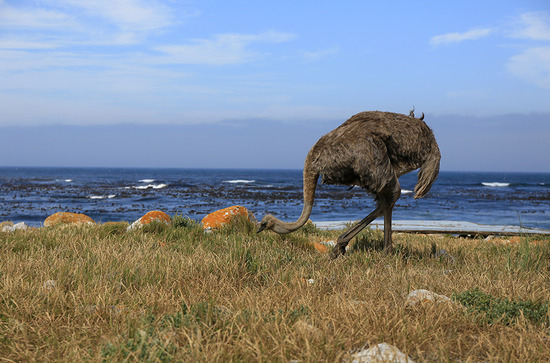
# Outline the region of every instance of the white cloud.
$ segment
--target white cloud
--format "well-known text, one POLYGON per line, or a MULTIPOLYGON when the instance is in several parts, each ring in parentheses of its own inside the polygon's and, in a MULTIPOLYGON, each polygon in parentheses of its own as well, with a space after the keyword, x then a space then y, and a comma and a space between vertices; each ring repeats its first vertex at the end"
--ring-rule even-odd
POLYGON ((164 53, 169 57, 164 57, 158 60, 161 63, 186 64, 204 64, 217 65, 234 64, 246 62, 258 56, 258 54, 247 47, 254 43, 279 43, 291 40, 294 36, 288 33, 270 32, 267 32, 254 35, 248 34, 223 34, 217 35, 211 39, 198 39, 189 44, 162 46, 155 49, 164 53))
POLYGON ((15 37, 13 38, 0 38, 0 49, 14 50, 21 49, 28 49, 26 50, 35 49, 33 50, 40 49, 50 49, 55 48, 55 45, 51 43, 47 43, 20 38, 15 37))
POLYGON ((550 46, 526 49, 523 53, 513 56, 507 63, 506 67, 509 72, 515 76, 545 89, 550 89, 550 46))
POLYGON ((314 62, 333 54, 336 54, 338 51, 338 47, 334 46, 332 47, 327 49, 315 51, 307 51, 303 52, 303 56, 307 62, 314 62))
POLYGON ((529 12, 521 15, 514 25, 512 30, 509 34, 510 37, 514 38, 535 40, 550 41, 550 14, 543 12, 529 12))
POLYGON ((17 7, 11 6, 0 0, 0 28, 7 29, 7 28, 22 29, 33 28, 31 29, 58 28, 64 25, 72 23, 71 17, 60 11, 53 9, 47 9, 32 7, 17 7))
POLYGON ((521 14, 514 19, 499 27, 495 28, 480 28, 461 33, 449 33, 432 37, 430 43, 435 46, 443 44, 456 43, 468 40, 480 39, 491 34, 499 35, 501 40, 506 40, 515 39, 519 43, 514 46, 523 49, 520 53, 513 56, 505 63, 506 70, 512 75, 529 83, 545 89, 550 89, 550 43, 550 12, 540 12, 529 12, 521 14))
POLYGON ((546 12, 528 12, 520 15, 513 25, 512 30, 506 33, 507 37, 515 39, 522 39, 527 40, 525 49, 520 53, 511 57, 507 63, 506 68, 509 73, 529 83, 545 89, 550 89, 550 42, 550 13, 546 12))
POLYGON ((141 0, 119 0, 115 1, 103 0, 86 1, 74 0, 57 0, 45 2, 39 6, 22 5, 18 3, 10 3, 0 0, 0 29, 3 36, 0 40, 0 45, 7 49, 24 49, 27 44, 28 49, 53 48, 75 45, 125 45, 141 43, 146 37, 152 33, 170 26, 176 24, 176 15, 179 22, 187 16, 193 16, 191 12, 178 11, 170 8, 154 0, 149 1, 141 0))
POLYGON ((443 34, 432 37, 430 41, 431 44, 437 46, 442 44, 457 43, 467 40, 474 40, 483 38, 489 35, 495 31, 491 28, 482 28, 480 29, 475 29, 465 32, 461 33, 457 32, 443 34))
POLYGON ((70 0, 58 0, 59 4, 75 8, 82 10, 89 15, 101 18, 117 27, 121 29, 132 29, 135 31, 141 31, 162 28, 171 25, 173 21, 173 16, 169 8, 155 1, 151 0, 147 1, 139 0, 96 0, 92 1, 70 0))

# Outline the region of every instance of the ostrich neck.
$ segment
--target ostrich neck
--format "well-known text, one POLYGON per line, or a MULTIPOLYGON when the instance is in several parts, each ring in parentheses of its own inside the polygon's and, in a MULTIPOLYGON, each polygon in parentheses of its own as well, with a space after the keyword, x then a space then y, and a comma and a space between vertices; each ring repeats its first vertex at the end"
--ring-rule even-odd
POLYGON ((275 220, 275 224, 272 229, 275 233, 283 234, 292 232, 303 226, 308 220, 311 214, 314 201, 314 196, 319 175, 319 174, 308 169, 307 162, 304 169, 303 178, 303 185, 304 203, 301 215, 296 222, 284 222, 277 219, 275 220))

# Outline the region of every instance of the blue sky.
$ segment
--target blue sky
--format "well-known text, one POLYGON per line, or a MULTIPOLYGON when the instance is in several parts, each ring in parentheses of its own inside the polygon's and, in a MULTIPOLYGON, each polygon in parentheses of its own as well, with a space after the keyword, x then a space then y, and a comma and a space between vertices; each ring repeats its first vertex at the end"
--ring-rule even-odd
POLYGON ((442 169, 452 170, 550 171, 550 39, 550 3, 545 0, 517 1, 292 1, 262 2, 252 1, 98 0, 0 1, 0 134, 11 135, 0 145, 1 165, 223 167, 301 167, 307 151, 318 138, 352 115, 363 110, 380 110, 407 113, 413 107, 426 114, 426 122, 433 128, 443 153, 442 169))

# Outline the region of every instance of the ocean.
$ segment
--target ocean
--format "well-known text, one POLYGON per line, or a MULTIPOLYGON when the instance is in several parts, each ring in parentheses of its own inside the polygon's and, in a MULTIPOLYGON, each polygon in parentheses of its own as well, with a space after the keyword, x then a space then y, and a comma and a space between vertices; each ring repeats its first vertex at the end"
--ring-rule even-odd
MULTIPOLYGON (((0 172, 0 221, 24 222, 31 226, 41 226, 46 217, 56 212, 85 213, 97 222, 118 221, 132 222, 150 210, 162 210, 170 215, 179 214, 198 220, 218 209, 234 205, 246 206, 259 219, 268 212, 288 222, 300 217, 302 202, 302 170, 188 169, 83 168, 31 168, 1 167, 0 172)), ((394 220, 466 221, 483 224, 506 225, 519 225, 531 228, 550 229, 550 173, 452 172, 442 171, 428 195, 415 201, 412 192, 416 183, 416 173, 410 173, 400 178, 402 194, 394 209, 394 220)), ((362 218, 374 209, 373 198, 361 189, 319 184, 311 220, 316 221, 354 221, 362 218)))

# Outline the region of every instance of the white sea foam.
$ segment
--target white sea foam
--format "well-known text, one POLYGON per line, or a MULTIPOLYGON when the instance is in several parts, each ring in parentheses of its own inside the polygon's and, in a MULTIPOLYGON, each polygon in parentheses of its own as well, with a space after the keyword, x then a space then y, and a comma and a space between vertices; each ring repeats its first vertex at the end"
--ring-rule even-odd
POLYGON ((149 184, 154 182, 156 180, 154 179, 141 179, 143 180, 139 180, 139 182, 146 183, 148 183, 149 184))
POLYGON ((491 187, 507 187, 511 184, 510 183, 498 182, 482 182, 483 187, 484 186, 491 187))
POLYGON ((411 190, 406 189, 402 189, 401 192, 401 194, 409 194, 414 192, 411 190))
POLYGON ((97 195, 91 195, 87 197, 90 199, 111 199, 116 197, 116 194, 112 194, 110 195, 105 196, 97 195))
POLYGON ((74 180, 72 179, 66 179, 63 181, 67 182, 71 182, 74 180))
POLYGON ((254 180, 248 180, 238 179, 236 180, 231 180, 223 181, 226 183, 230 183, 234 184, 241 183, 253 183, 256 181, 254 180))
POLYGON ((154 189, 160 189, 164 188, 168 186, 168 184, 160 183, 162 184, 151 184, 138 186, 134 186, 132 187, 139 190, 154 189))

